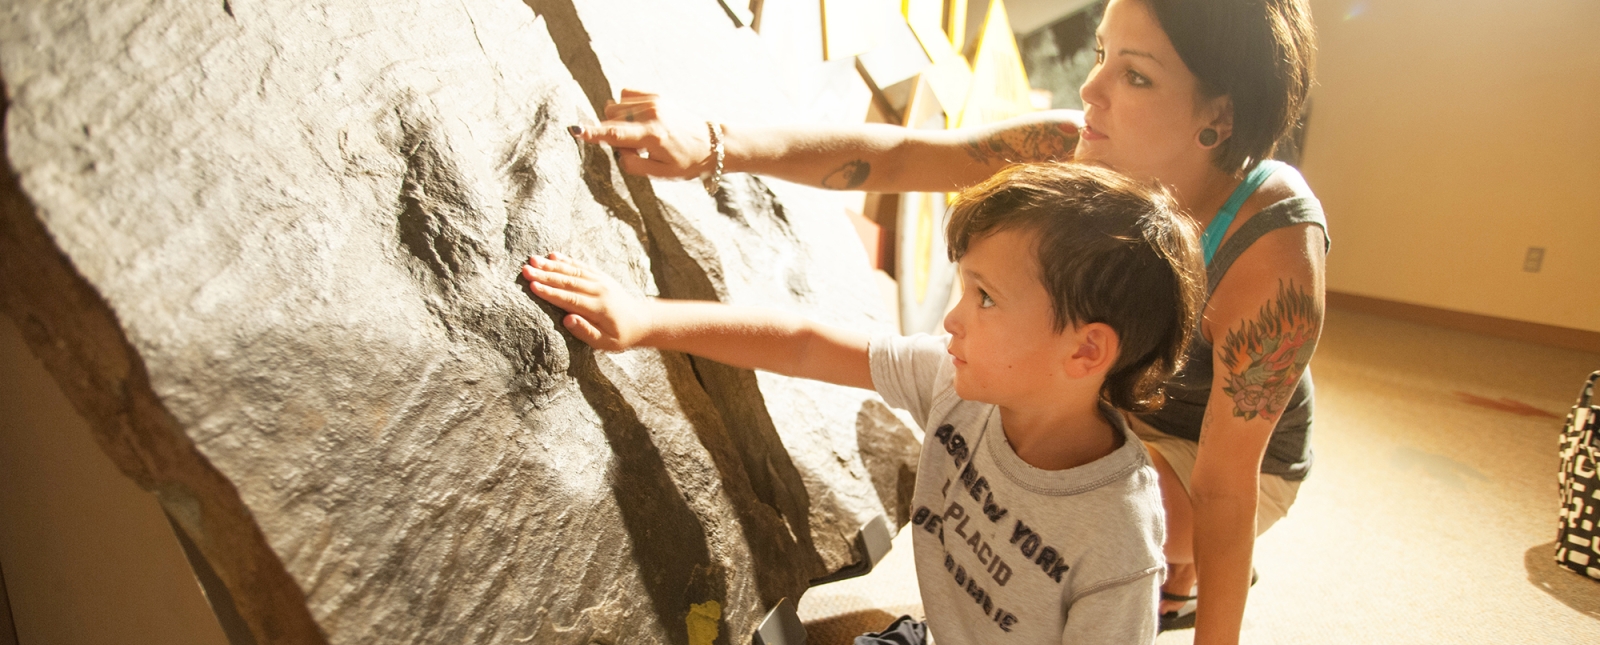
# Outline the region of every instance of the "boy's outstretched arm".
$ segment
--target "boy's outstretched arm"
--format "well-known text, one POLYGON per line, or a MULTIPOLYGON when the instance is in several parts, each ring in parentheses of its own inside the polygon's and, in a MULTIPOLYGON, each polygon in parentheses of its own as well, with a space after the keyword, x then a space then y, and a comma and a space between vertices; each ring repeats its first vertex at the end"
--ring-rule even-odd
POLYGON ((737 367, 760 370, 872 390, 867 334, 823 325, 786 312, 709 302, 645 299, 626 292, 613 278, 556 252, 545 258, 531 257, 522 270, 536 296, 567 312, 562 324, 579 339, 600 350, 615 351, 644 346, 689 353, 737 367))

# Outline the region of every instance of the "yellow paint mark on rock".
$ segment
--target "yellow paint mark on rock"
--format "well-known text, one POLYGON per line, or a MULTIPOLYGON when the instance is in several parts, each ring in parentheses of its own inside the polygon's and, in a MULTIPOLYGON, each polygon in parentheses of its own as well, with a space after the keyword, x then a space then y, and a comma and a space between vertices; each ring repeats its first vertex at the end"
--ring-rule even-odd
POLYGON ((706 601, 708 602, 691 605, 690 610, 686 618, 689 645, 712 645, 718 636, 721 608, 717 601, 706 601))

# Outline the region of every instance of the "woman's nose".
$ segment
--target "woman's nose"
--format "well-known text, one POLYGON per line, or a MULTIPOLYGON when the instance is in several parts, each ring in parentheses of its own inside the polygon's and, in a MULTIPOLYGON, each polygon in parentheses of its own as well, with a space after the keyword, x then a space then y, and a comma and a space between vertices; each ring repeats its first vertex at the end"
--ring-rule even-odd
POLYGON ((1103 64, 1097 64, 1090 71, 1083 84, 1080 88, 1080 97, 1085 106, 1092 105, 1103 109, 1106 105, 1103 84, 1099 83, 1104 66, 1103 64))

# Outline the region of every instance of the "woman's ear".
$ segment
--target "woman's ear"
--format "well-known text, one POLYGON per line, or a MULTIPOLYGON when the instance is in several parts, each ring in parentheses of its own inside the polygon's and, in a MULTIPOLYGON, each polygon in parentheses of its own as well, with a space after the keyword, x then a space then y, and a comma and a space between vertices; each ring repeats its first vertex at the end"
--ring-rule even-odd
POLYGON ((1218 145, 1228 140, 1232 133, 1234 109, 1230 96, 1224 95, 1207 100, 1206 110, 1210 118, 1206 126, 1218 133, 1217 141, 1218 145))
POLYGON ((1076 328, 1077 346, 1067 360, 1066 373, 1073 378, 1081 378, 1097 374, 1105 374, 1115 363, 1120 350, 1120 340, 1114 329, 1104 323, 1090 323, 1076 328))

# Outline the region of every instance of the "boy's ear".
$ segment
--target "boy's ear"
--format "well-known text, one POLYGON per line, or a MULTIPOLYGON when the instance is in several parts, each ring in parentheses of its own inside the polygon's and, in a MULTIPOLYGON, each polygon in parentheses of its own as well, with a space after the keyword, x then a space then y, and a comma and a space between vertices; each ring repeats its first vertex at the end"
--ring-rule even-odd
POLYGON ((1081 378, 1097 374, 1105 375, 1116 361, 1120 348, 1120 341, 1114 329, 1104 323, 1089 323, 1076 329, 1077 345, 1067 362, 1066 369, 1068 375, 1074 378, 1081 378))

